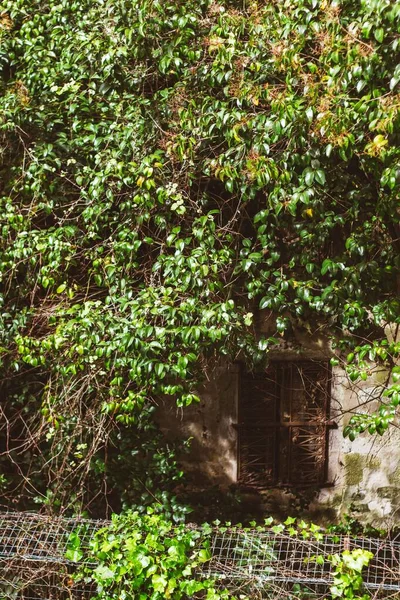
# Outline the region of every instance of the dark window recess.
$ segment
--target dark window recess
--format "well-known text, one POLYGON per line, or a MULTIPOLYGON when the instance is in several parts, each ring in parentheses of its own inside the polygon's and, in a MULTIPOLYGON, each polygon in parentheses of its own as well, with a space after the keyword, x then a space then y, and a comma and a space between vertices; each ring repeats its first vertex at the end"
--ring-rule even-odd
POLYGON ((252 374, 242 373, 239 400, 238 446, 239 452, 239 482, 247 486, 256 487, 268 487, 281 485, 296 486, 321 485, 326 483, 328 429, 333 424, 329 421, 330 379, 330 369, 327 363, 309 361, 295 362, 282 362, 272 362, 265 372, 252 374))

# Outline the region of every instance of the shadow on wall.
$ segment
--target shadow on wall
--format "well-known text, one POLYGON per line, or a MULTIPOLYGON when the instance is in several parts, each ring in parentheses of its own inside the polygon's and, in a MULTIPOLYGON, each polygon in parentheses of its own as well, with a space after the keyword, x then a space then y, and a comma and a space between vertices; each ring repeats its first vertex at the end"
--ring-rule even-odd
POLYGON ((179 458, 187 473, 192 475, 198 485, 219 485, 226 488, 237 481, 237 435, 234 426, 237 420, 238 365, 218 365, 209 375, 209 379, 199 392, 201 402, 179 410, 170 399, 164 401, 159 405, 156 416, 157 422, 168 440, 175 441, 191 438, 190 450, 179 458))

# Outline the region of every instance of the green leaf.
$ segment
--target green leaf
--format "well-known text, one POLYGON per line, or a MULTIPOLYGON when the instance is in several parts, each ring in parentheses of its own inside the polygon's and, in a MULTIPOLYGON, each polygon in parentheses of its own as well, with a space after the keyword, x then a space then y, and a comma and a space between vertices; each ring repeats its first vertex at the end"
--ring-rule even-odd
POLYGON ((115 571, 104 565, 99 565, 94 569, 94 573, 95 573, 97 579, 101 581, 106 580, 113 579, 115 575, 115 571))
POLYGON ((306 267, 307 272, 311 274, 315 269, 315 264, 313 263, 308 263, 307 262, 306 267))
POLYGON ((315 180, 320 184, 325 186, 326 180, 325 172, 321 169, 317 169, 319 170, 315 171, 315 180))
POLYGON ((66 289, 67 285, 68 284, 64 283, 60 285, 59 285, 56 290, 57 294, 60 294, 66 289))
POLYGON ((225 186, 228 191, 232 193, 234 188, 234 181, 232 180, 228 180, 225 182, 225 186))
POLYGON ((203 549, 199 551, 198 556, 199 560, 201 563, 209 561, 211 558, 211 554, 209 550, 203 549))
POLYGON ((67 549, 65 553, 65 558, 73 562, 79 562, 83 557, 83 553, 81 547, 81 541, 78 532, 72 532, 68 539, 67 545, 67 549))
POLYGON ((332 261, 329 259, 325 259, 322 264, 321 269, 321 274, 324 275, 331 269, 332 265, 332 261))
POLYGON ((332 144, 328 144, 326 147, 325 152, 326 156, 329 158, 331 156, 333 148, 332 144))
POLYGON ((271 303, 271 298, 266 296, 262 298, 259 305, 259 308, 262 310, 269 307, 271 303))
POLYGON ((162 593, 164 592, 168 584, 168 581, 166 577, 162 575, 156 574, 154 574, 151 580, 154 591, 162 593))
POLYGON ((305 181, 306 185, 310 187, 313 185, 315 173, 311 170, 308 170, 305 175, 305 181))

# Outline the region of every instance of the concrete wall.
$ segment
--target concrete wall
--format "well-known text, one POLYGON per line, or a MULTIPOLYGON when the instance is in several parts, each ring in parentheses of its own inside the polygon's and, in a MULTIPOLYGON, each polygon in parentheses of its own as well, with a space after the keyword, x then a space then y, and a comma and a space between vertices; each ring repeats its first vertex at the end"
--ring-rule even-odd
MULTIPOLYGON (((364 523, 387 526, 400 522, 400 430, 393 426, 383 437, 364 435, 351 442, 343 437, 343 427, 347 424, 354 409, 367 406, 373 408, 375 403, 364 403, 374 397, 384 384, 386 373, 378 371, 368 381, 355 385, 350 383, 343 370, 335 366, 332 371, 332 385, 331 416, 339 426, 329 432, 329 450, 328 479, 333 485, 318 491, 314 490, 301 493, 269 489, 254 498, 266 513, 278 512, 283 516, 299 511, 299 506, 314 519, 331 520, 349 513, 364 523)), ((200 391, 201 403, 181 410, 168 404, 160 406, 157 419, 169 439, 192 438, 190 454, 181 456, 185 469, 194 475, 198 487, 206 490, 210 486, 218 484, 224 489, 237 484, 237 434, 234 426, 237 421, 238 385, 239 364, 219 364, 208 375, 208 381, 200 391)), ((325 340, 314 339, 312 342, 284 345, 270 358, 289 360, 309 358, 327 360, 330 350, 325 340)))

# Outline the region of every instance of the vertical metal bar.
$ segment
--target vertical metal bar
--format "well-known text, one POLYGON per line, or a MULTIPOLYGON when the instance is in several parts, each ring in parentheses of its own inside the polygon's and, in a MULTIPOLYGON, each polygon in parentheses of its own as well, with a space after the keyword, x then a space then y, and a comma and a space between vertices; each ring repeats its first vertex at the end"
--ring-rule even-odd
MULTIPOLYGON (((242 380, 243 364, 239 363, 238 367, 237 384, 237 421, 239 425, 242 423, 242 380)), ((242 464, 242 442, 243 444, 240 425, 237 431, 237 445, 236 449, 237 463, 236 479, 240 481, 241 474, 242 464)))
POLYGON ((328 481, 329 467, 329 436, 330 430, 328 427, 327 423, 330 419, 331 409, 332 371, 330 363, 326 363, 326 375, 327 379, 326 383, 325 404, 325 438, 324 442, 325 446, 324 455, 324 466, 322 474, 322 479, 321 484, 328 481))
MULTIPOLYGON (((282 367, 279 363, 275 363, 274 369, 275 379, 275 423, 280 424, 281 423, 282 401, 282 367)), ((281 427, 278 425, 274 429, 274 454, 275 452, 274 461, 274 483, 281 481, 281 472, 280 474, 281 466, 281 427)))
MULTIPOLYGON (((292 427, 290 426, 287 433, 288 438, 287 441, 287 462, 286 467, 285 482, 292 483, 292 427)), ((293 421, 294 417, 293 412, 293 375, 293 371, 296 365, 292 361, 289 365, 289 387, 288 391, 289 397, 289 420, 293 421)))
MULTIPOLYGON (((236 369, 236 381, 235 404, 235 415, 236 423, 240 423, 240 413, 239 415, 240 407, 241 383, 242 363, 235 363, 236 369)), ((240 427, 236 431, 236 483, 240 478, 240 427)))

